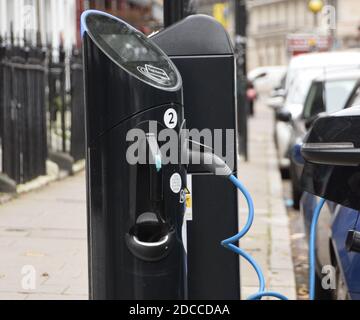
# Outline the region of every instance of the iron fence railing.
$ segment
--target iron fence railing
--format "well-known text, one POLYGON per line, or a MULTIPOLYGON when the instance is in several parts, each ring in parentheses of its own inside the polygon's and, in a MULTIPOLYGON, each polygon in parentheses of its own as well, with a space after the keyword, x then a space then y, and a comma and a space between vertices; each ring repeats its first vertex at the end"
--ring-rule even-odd
POLYGON ((5 57, 6 49, 5 51, 5 46, 3 45, 1 39, 0 42, 0 174, 3 170, 2 147, 3 133, 3 125, 4 119, 3 121, 4 115, 3 99, 4 85, 4 68, 2 62, 5 57))
POLYGON ((85 152, 84 106, 81 56, 78 50, 73 50, 72 54, 67 56, 62 48, 59 48, 58 60, 54 61, 52 48, 43 49, 38 47, 11 45, 2 45, 0 39, 0 192, 9 189, 4 185, 4 181, 13 181, 17 184, 24 183, 46 173, 46 160, 49 158, 59 164, 60 168, 65 169, 71 172, 73 163, 84 158, 85 152))
MULTIPOLYGON (((67 106, 68 108, 66 93, 66 76, 65 53, 61 47, 59 53, 59 61, 53 61, 53 56, 49 54, 47 76, 48 74, 48 146, 50 151, 55 152, 61 152, 65 153, 68 151, 67 144, 67 129, 69 129, 69 123, 67 126, 66 120, 67 106)), ((52 51, 51 47, 49 51, 52 51)))
POLYGON ((31 180, 38 176, 46 173, 46 159, 47 155, 46 142, 45 116, 46 112, 45 101, 45 53, 39 48, 32 50, 26 47, 22 48, 13 46, 6 48, 4 56, 2 60, 2 88, 1 92, 2 98, 2 170, 12 179, 17 183, 23 183, 31 180))
POLYGON ((81 52, 77 49, 73 50, 70 62, 70 69, 71 89, 70 93, 71 99, 71 132, 70 153, 76 162, 77 161, 85 158, 85 120, 84 95, 83 72, 82 56, 81 52))

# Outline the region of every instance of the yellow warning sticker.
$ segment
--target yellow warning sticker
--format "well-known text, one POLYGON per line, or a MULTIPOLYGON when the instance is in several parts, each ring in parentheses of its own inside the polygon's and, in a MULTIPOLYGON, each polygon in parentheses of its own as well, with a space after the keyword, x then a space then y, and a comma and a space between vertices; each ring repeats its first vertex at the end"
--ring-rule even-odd
POLYGON ((192 198, 190 193, 187 193, 186 196, 186 208, 192 208, 192 198))
POLYGON ((191 193, 192 189, 192 177, 191 175, 187 175, 187 186, 185 189, 185 195, 186 193, 185 202, 186 209, 185 211, 185 215, 184 219, 187 221, 191 221, 193 219, 192 206, 193 206, 192 201, 192 197, 191 193))

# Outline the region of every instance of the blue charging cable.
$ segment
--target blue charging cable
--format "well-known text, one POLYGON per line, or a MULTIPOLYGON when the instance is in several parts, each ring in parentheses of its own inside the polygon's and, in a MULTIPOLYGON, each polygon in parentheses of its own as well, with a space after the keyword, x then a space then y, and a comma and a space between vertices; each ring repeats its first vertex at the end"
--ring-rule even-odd
POLYGON ((248 191, 242 184, 234 175, 230 175, 229 178, 232 183, 239 189, 244 196, 247 202, 249 213, 247 221, 245 226, 239 233, 232 237, 222 241, 221 245, 233 252, 237 253, 248 261, 256 271, 259 281, 259 291, 255 294, 251 295, 247 300, 259 300, 263 297, 273 297, 277 298, 281 300, 288 300, 285 296, 279 293, 270 291, 265 291, 265 278, 262 271, 260 267, 254 259, 247 253, 236 245, 237 242, 244 236, 245 236, 251 227, 254 219, 254 208, 253 201, 248 191))
MULTIPOLYGON (((259 300, 263 297, 273 297, 282 300, 288 300, 288 298, 279 293, 271 291, 266 291, 266 287, 265 278, 260 267, 254 259, 245 251, 238 247, 239 240, 245 236, 251 228, 254 218, 254 207, 252 198, 250 194, 235 175, 233 175, 231 170, 221 158, 212 153, 201 153, 183 148, 189 152, 188 156, 192 159, 202 160, 207 169, 215 174, 222 173, 220 174, 229 178, 229 179, 240 191, 244 196, 247 202, 249 212, 247 221, 242 230, 235 235, 221 242, 222 246, 246 259, 255 270, 259 281, 259 291, 247 298, 250 300, 259 300)), ((309 251, 309 291, 310 299, 314 301, 315 295, 315 258, 316 246, 315 248, 317 225, 321 210, 325 202, 325 200, 321 198, 314 211, 310 232, 309 251)))
MULTIPOLYGON (((229 178, 232 183, 239 189, 244 196, 247 202, 249 213, 246 224, 238 234, 221 242, 222 245, 229 250, 238 254, 247 260, 255 270, 259 280, 259 291, 247 298, 250 300, 258 300, 264 297, 274 297, 283 300, 289 300, 285 296, 279 293, 270 291, 265 291, 265 279, 262 270, 255 260, 247 253, 236 245, 239 240, 247 234, 251 227, 254 219, 254 207, 252 198, 248 191, 234 175, 230 175, 229 178)), ((321 198, 316 207, 313 215, 310 232, 309 251, 309 288, 310 300, 315 300, 315 267, 316 263, 315 259, 316 245, 316 229, 321 211, 321 210, 326 200, 321 198)))
POLYGON ((313 214, 310 231, 309 250, 309 292, 310 300, 315 300, 315 287, 316 259, 315 255, 316 251, 316 240, 317 226, 321 210, 325 202, 325 199, 320 198, 320 200, 316 206, 313 214))

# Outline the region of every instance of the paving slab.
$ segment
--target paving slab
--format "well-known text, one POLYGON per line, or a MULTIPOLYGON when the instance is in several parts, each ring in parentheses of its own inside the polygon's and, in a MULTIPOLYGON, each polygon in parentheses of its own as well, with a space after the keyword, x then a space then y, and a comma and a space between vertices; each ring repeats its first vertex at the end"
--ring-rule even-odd
POLYGON ((0 206, 0 299, 59 300, 88 299, 88 281, 87 258, 86 223, 85 174, 83 172, 63 180, 54 182, 41 189, 24 194, 0 206))
MULTIPOLYGON (((241 247, 253 256, 262 268, 267 282, 267 291, 277 291, 285 295, 290 299, 296 299, 295 281, 294 270, 291 254, 289 223, 283 199, 282 184, 276 156, 276 151, 273 139, 273 116, 272 111, 261 103, 256 106, 255 116, 249 120, 249 162, 240 162, 238 173, 240 179, 250 192, 254 200, 255 216, 253 227, 240 243, 241 247)), ((245 299, 258 290, 258 279, 251 266, 245 261, 241 259, 241 270, 242 298, 245 299)), ((240 203, 239 220, 244 223, 248 211, 244 205, 244 201, 240 195, 240 203)))

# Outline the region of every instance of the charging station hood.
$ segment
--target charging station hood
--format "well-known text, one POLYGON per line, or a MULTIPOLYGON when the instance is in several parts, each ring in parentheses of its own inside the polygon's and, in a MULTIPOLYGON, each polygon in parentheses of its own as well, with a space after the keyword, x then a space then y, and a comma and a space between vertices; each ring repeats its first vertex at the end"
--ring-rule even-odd
POLYGON ((94 79, 93 83, 87 80, 88 93, 87 102, 95 106, 88 114, 92 129, 89 133, 90 143, 99 136, 134 114, 143 111, 153 106, 167 104, 171 102, 181 104, 182 100, 181 92, 182 84, 181 76, 172 62, 156 44, 139 31, 123 21, 106 13, 93 10, 89 10, 82 15, 81 23, 84 51, 84 57, 85 65, 92 65, 85 69, 86 79, 94 79))

